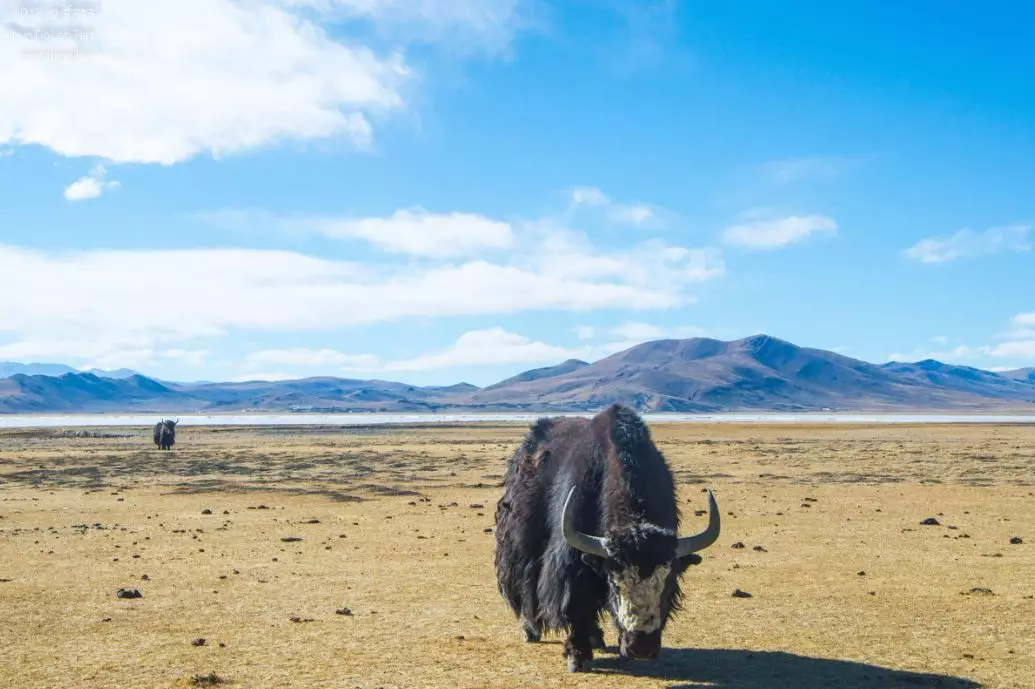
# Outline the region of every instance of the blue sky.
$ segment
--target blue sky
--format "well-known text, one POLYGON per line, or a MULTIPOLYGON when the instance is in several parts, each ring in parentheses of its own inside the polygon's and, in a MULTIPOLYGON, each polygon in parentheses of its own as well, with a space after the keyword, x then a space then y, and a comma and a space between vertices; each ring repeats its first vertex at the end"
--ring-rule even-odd
POLYGON ((593 359, 658 336, 738 338, 761 332, 871 361, 938 359, 990 368, 1035 366, 1035 86, 1035 53, 1028 48, 1035 11, 1028 3, 619 2, 615 0, 284 0, 82 1, 77 17, 56 17, 47 1, 2 0, 0 87, 0 360, 61 362, 80 367, 130 367, 168 380, 239 379, 337 375, 436 383, 489 383, 520 370, 573 357, 593 359))

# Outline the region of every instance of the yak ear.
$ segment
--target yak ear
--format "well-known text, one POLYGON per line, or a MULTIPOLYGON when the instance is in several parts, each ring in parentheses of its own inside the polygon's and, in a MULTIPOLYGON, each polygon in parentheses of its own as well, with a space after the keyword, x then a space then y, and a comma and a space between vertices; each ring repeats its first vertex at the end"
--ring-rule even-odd
POLYGON ((702 564, 703 558, 699 555, 695 553, 692 553, 676 560, 674 569, 679 573, 681 573, 686 570, 689 566, 702 564))
POLYGON ((604 574, 604 559, 596 555, 581 553, 581 558, 584 564, 591 568, 596 574, 604 574))

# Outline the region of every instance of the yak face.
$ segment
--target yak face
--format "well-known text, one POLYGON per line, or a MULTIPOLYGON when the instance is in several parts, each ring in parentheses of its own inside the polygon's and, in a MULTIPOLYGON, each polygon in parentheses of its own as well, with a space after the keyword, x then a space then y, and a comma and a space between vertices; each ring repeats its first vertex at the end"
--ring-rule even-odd
POLYGON ((710 546, 720 535, 720 521, 718 507, 709 490, 709 524, 705 530, 695 535, 681 537, 672 530, 648 523, 640 523, 610 530, 602 536, 585 534, 574 527, 576 509, 572 499, 576 491, 572 487, 565 504, 562 531, 569 546, 581 552, 582 561, 608 581, 610 613, 620 633, 620 655, 626 658, 656 658, 660 650, 662 631, 670 614, 678 604, 678 579, 688 566, 702 562, 696 552, 710 546))
POLYGON ((693 553, 678 558, 676 552, 678 537, 674 532, 649 524, 641 524, 631 528, 609 532, 605 537, 607 542, 606 557, 583 553, 582 560, 598 574, 607 578, 609 593, 609 612, 619 632, 621 657, 637 659, 649 659, 657 657, 661 647, 663 629, 676 604, 678 578, 688 566, 701 561, 701 557, 693 553))

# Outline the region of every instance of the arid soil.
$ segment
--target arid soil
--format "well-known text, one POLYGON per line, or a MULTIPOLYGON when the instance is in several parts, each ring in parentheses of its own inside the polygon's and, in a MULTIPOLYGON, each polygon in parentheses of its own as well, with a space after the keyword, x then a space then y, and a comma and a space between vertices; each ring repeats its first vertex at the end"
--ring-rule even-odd
POLYGON ((613 652, 599 653, 590 674, 569 675, 557 636, 525 645, 519 626, 496 591, 491 528, 505 462, 525 431, 519 424, 386 428, 180 428, 173 452, 154 449, 148 428, 107 429, 108 437, 77 437, 62 430, 0 430, 0 687, 70 689, 204 686, 392 689, 510 687, 711 687, 721 689, 817 689, 821 687, 1035 688, 1035 425, 793 425, 664 424, 651 429, 677 476, 686 532, 704 527, 705 487, 713 488, 723 514, 723 535, 685 575, 686 607, 666 628, 662 659, 621 665, 613 652), (142 597, 117 598, 119 589, 137 589, 142 597))

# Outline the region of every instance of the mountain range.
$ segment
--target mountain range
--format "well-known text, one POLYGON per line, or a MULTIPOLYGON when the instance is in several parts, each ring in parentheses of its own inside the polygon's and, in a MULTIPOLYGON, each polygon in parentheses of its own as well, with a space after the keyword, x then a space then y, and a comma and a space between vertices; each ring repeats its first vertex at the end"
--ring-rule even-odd
POLYGON ((424 387, 389 381, 319 377, 276 382, 210 383, 175 383, 155 380, 131 371, 97 372, 51 369, 56 376, 31 368, 0 377, 0 413, 105 412, 332 411, 336 412, 493 411, 550 412, 595 411, 617 401, 643 412, 798 411, 969 411, 1006 410, 1035 412, 1035 369, 995 372, 931 360, 874 364, 819 349, 801 347, 766 334, 730 341, 703 338, 659 340, 640 344, 592 363, 573 359, 550 367, 534 369, 482 388, 464 383, 450 386, 424 387))
MULTIPOLYGON (((80 371, 64 364, 36 363, 25 364, 14 362, 0 362, 0 379, 7 378, 17 374, 32 375, 58 376, 70 373, 80 373, 80 371)), ((111 378, 127 378, 138 373, 128 369, 105 370, 91 369, 87 372, 100 376, 111 378)))

